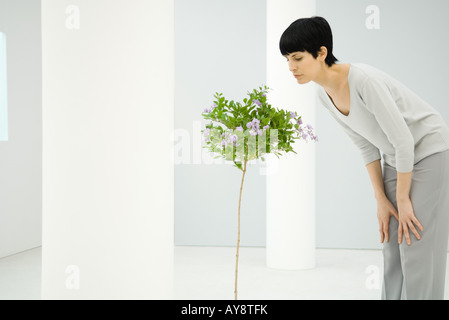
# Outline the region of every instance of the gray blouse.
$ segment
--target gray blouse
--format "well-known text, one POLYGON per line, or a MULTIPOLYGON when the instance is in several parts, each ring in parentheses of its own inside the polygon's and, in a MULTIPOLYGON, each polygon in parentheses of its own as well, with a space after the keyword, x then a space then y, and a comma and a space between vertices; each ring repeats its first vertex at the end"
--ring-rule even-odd
POLYGON ((439 113, 400 82, 380 70, 365 64, 351 64, 348 79, 350 90, 350 112, 346 117, 334 105, 324 88, 319 87, 318 96, 320 101, 343 128, 361 152, 365 165, 381 158, 380 153, 382 151, 384 161, 395 168, 399 172, 411 172, 415 164, 426 157, 435 153, 449 150, 449 128, 439 113))

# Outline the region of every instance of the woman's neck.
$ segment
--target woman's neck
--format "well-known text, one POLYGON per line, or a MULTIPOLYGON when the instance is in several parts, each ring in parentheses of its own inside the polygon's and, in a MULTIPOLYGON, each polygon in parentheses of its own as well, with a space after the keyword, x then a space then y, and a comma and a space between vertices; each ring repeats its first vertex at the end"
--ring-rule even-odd
POLYGON ((330 67, 325 64, 323 64, 321 73, 317 77, 314 82, 321 86, 330 94, 334 94, 339 92, 346 87, 348 79, 348 75, 350 67, 350 64, 334 64, 330 67))

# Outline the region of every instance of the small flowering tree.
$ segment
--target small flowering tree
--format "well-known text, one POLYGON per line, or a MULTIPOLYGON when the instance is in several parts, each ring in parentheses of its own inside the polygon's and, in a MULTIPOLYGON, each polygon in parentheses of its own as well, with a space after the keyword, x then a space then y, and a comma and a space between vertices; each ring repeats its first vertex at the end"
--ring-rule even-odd
POLYGON ((240 187, 238 210, 238 230, 235 275, 235 297, 237 301, 237 288, 240 235, 240 210, 243 185, 248 162, 259 158, 264 161, 267 154, 273 153, 279 158, 283 153, 295 152, 292 146, 295 140, 300 139, 307 141, 318 141, 318 137, 314 134, 312 126, 303 124, 301 117, 295 112, 274 108, 267 102, 268 86, 263 86, 248 93, 248 98, 243 99, 243 103, 228 100, 220 93, 215 94, 215 100, 210 108, 204 110, 202 114, 203 118, 210 121, 202 132, 207 149, 212 153, 216 154, 215 158, 221 158, 233 162, 235 167, 242 171, 242 177, 240 187))

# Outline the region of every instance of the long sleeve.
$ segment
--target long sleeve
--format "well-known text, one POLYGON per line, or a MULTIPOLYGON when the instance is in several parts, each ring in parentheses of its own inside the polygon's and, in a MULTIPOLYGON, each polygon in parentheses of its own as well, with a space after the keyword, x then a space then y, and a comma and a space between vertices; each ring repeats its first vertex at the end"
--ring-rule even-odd
POLYGON ((361 153, 362 159, 365 165, 377 160, 381 159, 380 150, 366 139, 357 133, 337 117, 333 116, 336 120, 342 127, 346 133, 356 146, 357 146, 361 153))
POLYGON ((412 171, 414 163, 414 138, 405 120, 385 83, 371 79, 365 82, 362 91, 362 97, 368 109, 372 112, 381 128, 394 148, 395 150, 396 170, 403 173, 412 171))

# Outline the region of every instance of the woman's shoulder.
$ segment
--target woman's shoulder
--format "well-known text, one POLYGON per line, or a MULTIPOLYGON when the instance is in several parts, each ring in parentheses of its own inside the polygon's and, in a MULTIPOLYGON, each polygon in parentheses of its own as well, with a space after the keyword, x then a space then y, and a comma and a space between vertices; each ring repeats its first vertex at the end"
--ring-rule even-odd
POLYGON ((363 63, 352 63, 350 69, 351 75, 358 83, 362 80, 379 80, 391 78, 388 74, 374 66, 363 63))
POLYGON ((363 63, 352 63, 350 70, 349 81, 352 87, 361 90, 368 84, 381 84, 389 86, 396 82, 391 76, 382 70, 374 66, 363 63))

